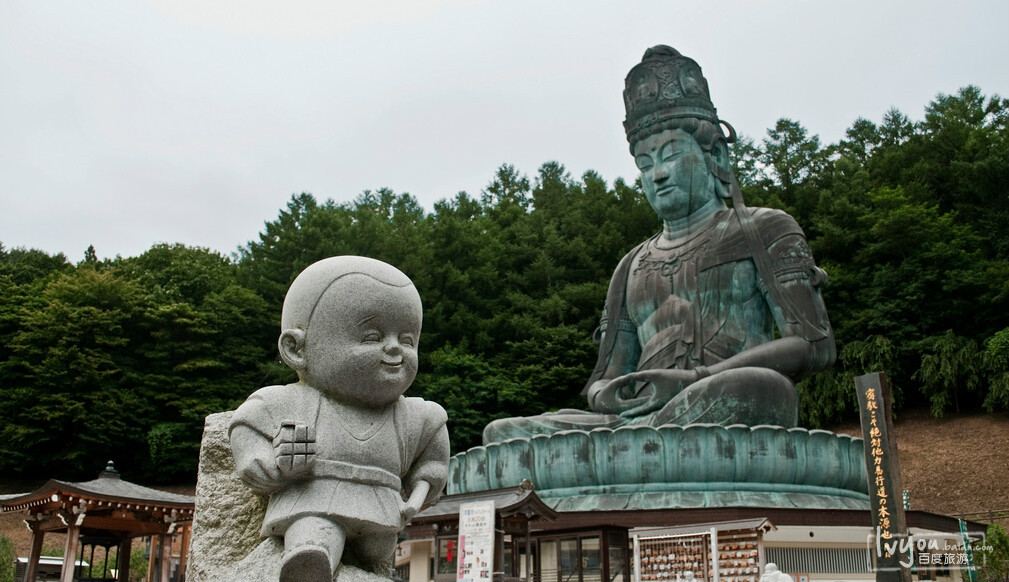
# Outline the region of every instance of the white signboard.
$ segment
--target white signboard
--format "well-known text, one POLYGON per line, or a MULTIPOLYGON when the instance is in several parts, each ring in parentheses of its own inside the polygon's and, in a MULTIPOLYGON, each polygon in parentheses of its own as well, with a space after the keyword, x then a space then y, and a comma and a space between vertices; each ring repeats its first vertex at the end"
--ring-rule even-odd
POLYGON ((459 529, 457 582, 491 582, 494 562, 494 541, 495 509, 493 501, 461 504, 459 516, 459 529))

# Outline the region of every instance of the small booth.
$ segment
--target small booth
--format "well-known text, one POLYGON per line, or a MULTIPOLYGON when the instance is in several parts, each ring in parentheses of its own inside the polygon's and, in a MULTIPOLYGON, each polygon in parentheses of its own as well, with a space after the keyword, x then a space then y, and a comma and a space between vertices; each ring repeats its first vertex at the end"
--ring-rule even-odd
POLYGON ((629 582, 631 578, 631 557, 627 527, 601 522, 552 527, 561 515, 539 498, 530 482, 526 481, 517 487, 448 496, 416 516, 407 530, 409 539, 401 544, 399 568, 411 582, 454 582, 457 578, 460 508, 467 504, 493 501, 495 514, 495 544, 493 578, 495 582, 629 582))
POLYGON ((195 503, 194 497, 166 492, 123 481, 111 461, 96 480, 76 483, 51 480, 32 493, 3 496, 0 500, 0 512, 26 512, 25 522, 32 532, 32 548, 20 582, 34 582, 39 578, 41 555, 45 534, 66 533, 66 540, 59 578, 60 582, 89 582, 122 581, 128 579, 132 539, 139 537, 153 537, 148 578, 151 582, 181 582, 184 578, 185 562, 195 503))
POLYGON ((459 517, 460 507, 468 503, 493 501, 495 513, 495 546, 493 570, 495 581, 509 582, 528 579, 527 572, 538 571, 542 557, 538 539, 532 535, 531 522, 555 520, 558 515, 536 495, 531 484, 524 483, 517 487, 491 491, 445 497, 413 518, 406 531, 409 539, 401 545, 409 547, 410 563, 410 581, 432 579, 438 582, 453 582, 456 578, 456 563, 458 555, 459 517), (430 561, 432 565, 428 567, 425 561, 430 561))
POLYGON ((639 573, 638 579, 644 581, 680 580, 691 579, 708 582, 757 582, 764 567, 763 535, 777 528, 766 518, 752 519, 662 528, 637 528, 631 532, 634 548, 635 571, 639 573))

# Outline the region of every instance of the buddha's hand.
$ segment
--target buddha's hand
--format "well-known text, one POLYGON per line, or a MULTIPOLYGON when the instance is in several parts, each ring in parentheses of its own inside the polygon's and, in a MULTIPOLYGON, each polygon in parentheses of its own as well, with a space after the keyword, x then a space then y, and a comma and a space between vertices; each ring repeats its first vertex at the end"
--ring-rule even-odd
MULTIPOLYGON (((611 409, 599 412, 615 413, 626 418, 644 415, 661 408, 687 386, 697 380, 697 374, 691 370, 669 369, 645 370, 622 375, 612 380, 604 387, 608 398, 598 400, 611 409)), ((590 399, 592 390, 590 387, 590 399)))
POLYGON ((273 442, 276 463, 282 474, 288 477, 294 477, 309 473, 314 464, 316 449, 315 428, 309 425, 299 424, 294 421, 286 420, 281 423, 273 442))
POLYGON ((614 380, 604 379, 595 382, 590 387, 587 394, 588 403, 591 410, 596 412, 608 414, 619 414, 623 409, 620 405, 633 395, 633 386, 628 386, 625 384, 615 384, 614 380))

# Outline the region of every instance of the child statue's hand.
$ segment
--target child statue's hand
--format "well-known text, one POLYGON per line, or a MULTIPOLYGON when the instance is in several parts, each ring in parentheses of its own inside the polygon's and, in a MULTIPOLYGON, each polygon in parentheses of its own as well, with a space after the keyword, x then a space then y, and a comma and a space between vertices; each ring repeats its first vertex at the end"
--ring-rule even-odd
POLYGON ((402 506, 401 513, 404 524, 414 517, 419 511, 430 491, 431 487, 430 483, 425 480, 421 480, 415 486, 409 498, 402 506))
POLYGON ((294 422, 296 421, 285 420, 281 424, 273 441, 276 463, 282 474, 288 476, 297 476, 309 472, 314 464, 316 448, 314 427, 294 422))

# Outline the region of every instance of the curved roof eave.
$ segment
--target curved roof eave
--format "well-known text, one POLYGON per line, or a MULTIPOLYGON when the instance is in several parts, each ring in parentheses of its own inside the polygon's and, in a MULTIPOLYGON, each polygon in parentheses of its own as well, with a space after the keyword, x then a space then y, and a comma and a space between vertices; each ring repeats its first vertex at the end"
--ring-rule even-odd
POLYGON ((81 498, 86 498, 109 503, 122 503, 132 505, 170 508, 191 509, 195 507, 195 497, 162 491, 121 480, 117 477, 102 476, 92 481, 74 483, 52 479, 33 492, 0 497, 0 512, 20 511, 41 503, 58 500, 51 497, 64 495, 81 498))

